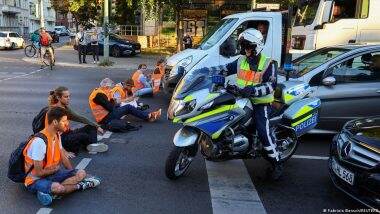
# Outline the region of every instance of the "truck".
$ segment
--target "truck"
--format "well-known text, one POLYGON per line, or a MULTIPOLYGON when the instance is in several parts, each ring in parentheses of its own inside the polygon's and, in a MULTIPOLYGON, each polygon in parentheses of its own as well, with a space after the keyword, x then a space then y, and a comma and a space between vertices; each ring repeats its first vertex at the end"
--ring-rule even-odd
POLYGON ((285 58, 284 56, 287 45, 286 30, 289 24, 289 16, 287 11, 281 12, 271 12, 257 11, 255 12, 247 12, 230 15, 222 19, 202 40, 196 49, 187 49, 176 54, 168 58, 166 63, 165 74, 163 81, 163 87, 165 92, 172 93, 177 84, 183 75, 191 70, 201 69, 199 68, 223 65, 232 62, 238 58, 240 54, 240 48, 238 44, 238 35, 248 28, 256 28, 260 25, 265 26, 265 32, 263 33, 265 46, 264 45, 263 53, 279 63, 283 63, 285 58), (178 69, 180 66, 186 69, 180 69, 178 69))
POLYGON ((304 0, 299 2, 298 9, 294 21, 292 29, 292 48, 291 53, 296 57, 324 47, 352 43, 380 43, 380 12, 380 1, 376 0, 304 0))
POLYGON ((287 11, 252 11, 230 15, 222 19, 202 40, 197 48, 184 50, 168 58, 163 84, 164 91, 168 94, 172 92, 183 75, 192 70, 208 67, 227 64, 237 59, 240 52, 237 40, 239 34, 248 28, 258 28, 258 24, 266 26, 265 39, 265 46, 262 52, 279 63, 280 67, 285 61, 285 54, 290 48, 290 53, 296 58, 319 48, 341 44, 354 43, 373 43, 380 42, 380 13, 375 12, 380 9, 380 0, 302 0, 294 10, 295 13, 287 11), (292 23, 289 22, 290 16, 294 17, 292 23), (285 33, 291 29, 291 36, 285 33), (184 71, 177 67, 185 67, 184 71))

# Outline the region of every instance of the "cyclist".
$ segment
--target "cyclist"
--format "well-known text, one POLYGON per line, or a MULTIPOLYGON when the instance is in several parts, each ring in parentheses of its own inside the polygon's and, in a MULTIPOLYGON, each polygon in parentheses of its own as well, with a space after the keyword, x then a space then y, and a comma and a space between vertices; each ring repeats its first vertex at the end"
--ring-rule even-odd
POLYGON ((41 28, 40 31, 40 39, 41 53, 40 57, 41 65, 41 69, 43 66, 43 57, 47 50, 48 51, 49 51, 52 58, 52 60, 53 66, 55 61, 54 53, 51 46, 52 41, 52 37, 46 32, 44 28, 41 28))

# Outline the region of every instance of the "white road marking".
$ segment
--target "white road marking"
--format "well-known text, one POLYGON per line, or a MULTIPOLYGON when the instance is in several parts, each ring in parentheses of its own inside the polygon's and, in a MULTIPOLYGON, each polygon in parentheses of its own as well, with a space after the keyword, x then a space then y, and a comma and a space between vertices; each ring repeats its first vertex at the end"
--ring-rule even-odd
POLYGON ((54 209, 48 208, 40 208, 37 212, 36 214, 47 214, 52 213, 50 212, 54 209))
POLYGON ((206 165, 213 212, 215 214, 228 214, 237 212, 240 214, 264 214, 266 213, 265 209, 242 160, 231 160, 224 162, 214 162, 206 161, 206 165))
POLYGON ((97 140, 99 141, 103 139, 107 139, 110 138, 111 134, 112 136, 112 132, 108 131, 107 131, 102 135, 97 135, 97 140))
POLYGON ((35 71, 33 71, 29 73, 24 74, 11 77, 2 79, 0 79, 0 82, 14 79, 22 77, 24 77, 34 74, 43 70, 45 68, 40 69, 35 71))
POLYGON ((79 164, 74 168, 80 170, 81 170, 85 169, 92 159, 90 158, 83 158, 79 164))
POLYGON ((328 160, 329 158, 330 157, 320 156, 316 156, 300 155, 293 155, 292 158, 298 159, 302 159, 317 160, 328 160))

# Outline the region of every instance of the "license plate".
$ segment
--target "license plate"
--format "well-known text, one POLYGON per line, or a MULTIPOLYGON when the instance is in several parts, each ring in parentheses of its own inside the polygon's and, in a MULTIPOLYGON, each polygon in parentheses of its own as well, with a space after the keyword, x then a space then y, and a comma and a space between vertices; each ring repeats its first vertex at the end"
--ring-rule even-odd
POLYGON ((339 165, 335 160, 336 159, 332 159, 332 168, 335 174, 343 180, 351 185, 355 184, 354 183, 354 173, 353 173, 350 171, 339 165))

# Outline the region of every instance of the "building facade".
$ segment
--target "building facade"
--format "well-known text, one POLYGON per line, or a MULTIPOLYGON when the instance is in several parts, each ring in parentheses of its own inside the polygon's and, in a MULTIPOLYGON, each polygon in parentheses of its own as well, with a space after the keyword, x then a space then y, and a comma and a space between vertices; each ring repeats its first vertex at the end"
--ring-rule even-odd
POLYGON ((29 30, 29 0, 0 0, 0 30, 3 31, 14 31, 22 35, 28 34, 29 30))
MULTIPOLYGON (((40 18, 41 14, 40 9, 41 8, 40 1, 36 0, 30 0, 29 3, 29 21, 30 19, 29 28, 29 32, 32 32, 40 28, 40 18)), ((51 31, 54 30, 56 18, 56 13, 51 4, 50 0, 41 0, 43 5, 44 10, 43 8, 44 24, 46 29, 51 31)))
MULTIPOLYGON (((0 0, 0 31, 13 31, 25 36, 34 31, 40 28, 40 5, 38 0, 0 0)), ((51 5, 50 0, 43 0, 44 13, 45 21, 45 27, 49 30, 53 30, 55 25, 55 12, 51 5)))

